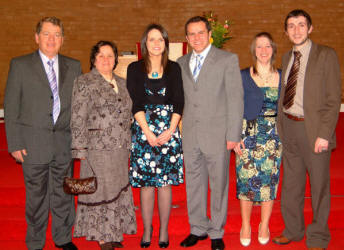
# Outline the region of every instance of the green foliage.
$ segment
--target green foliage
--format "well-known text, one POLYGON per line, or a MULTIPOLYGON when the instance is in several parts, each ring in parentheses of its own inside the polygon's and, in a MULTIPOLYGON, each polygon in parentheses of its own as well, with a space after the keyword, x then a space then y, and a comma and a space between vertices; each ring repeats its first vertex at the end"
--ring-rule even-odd
POLYGON ((210 12, 204 13, 203 14, 203 15, 209 22, 212 28, 212 36, 211 43, 218 48, 222 48, 225 42, 231 39, 232 37, 230 34, 229 28, 231 24, 231 22, 227 20, 225 20, 224 24, 221 24, 218 20, 216 14, 215 16, 211 10, 210 12))

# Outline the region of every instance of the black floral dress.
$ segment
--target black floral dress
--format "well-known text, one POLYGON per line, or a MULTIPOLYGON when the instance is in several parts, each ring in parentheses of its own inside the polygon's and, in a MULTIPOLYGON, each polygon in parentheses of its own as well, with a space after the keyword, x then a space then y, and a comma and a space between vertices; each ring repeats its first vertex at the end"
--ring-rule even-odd
MULTIPOLYGON (((147 139, 137 121, 134 121, 132 128, 132 144, 130 162, 130 172, 129 176, 130 182, 133 187, 147 187, 145 186, 162 187, 168 185, 178 185, 183 182, 183 158, 181 141, 181 137, 178 127, 173 134, 171 139, 165 144, 159 147, 151 147, 148 142, 147 139)), ((166 85, 163 80, 163 78, 159 79, 148 79, 145 85, 145 90, 147 98, 153 102, 145 105, 145 114, 148 125, 151 131, 157 136, 169 127, 173 110, 173 105, 169 104, 157 104, 161 99, 161 103, 164 103, 164 100, 166 92, 166 85)))

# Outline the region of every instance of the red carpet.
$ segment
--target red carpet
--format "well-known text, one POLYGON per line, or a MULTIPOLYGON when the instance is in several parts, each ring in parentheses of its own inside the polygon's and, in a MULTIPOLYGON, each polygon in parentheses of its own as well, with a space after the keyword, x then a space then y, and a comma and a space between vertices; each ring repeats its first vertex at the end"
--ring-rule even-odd
MULTIPOLYGON (((26 230, 24 200, 25 200, 25 192, 21 166, 15 163, 7 152, 4 125, 0 123, 0 158, 1 164, 0 187, 0 249, 26 249, 25 242, 25 234, 26 230)), ((328 249, 344 249, 344 191, 342 183, 344 183, 344 170, 342 166, 344 161, 344 115, 342 112, 337 129, 337 148, 333 153, 331 163, 331 190, 332 194, 331 205, 331 211, 329 219, 329 223, 332 239, 328 249)), ((258 243, 257 234, 260 212, 259 214, 260 207, 254 207, 252 219, 252 244, 247 248, 241 246, 239 240, 239 233, 241 225, 239 202, 235 197, 235 179, 234 156, 232 154, 230 169, 231 174, 228 215, 224 239, 226 245, 226 249, 261 249, 270 250, 275 249, 290 250, 306 249, 305 240, 298 242, 294 242, 285 246, 279 246, 270 242, 266 245, 262 246, 258 243)), ((169 228, 170 238, 170 245, 168 249, 186 249, 178 246, 179 244, 189 232, 189 228, 187 215, 185 186, 173 187, 173 203, 180 207, 172 209, 169 228)), ((282 231, 284 226, 280 210, 279 196, 275 203, 270 223, 271 236, 274 237, 282 231)), ((138 233, 134 235, 125 236, 123 243, 126 249, 140 249, 139 244, 142 233, 142 222, 140 213, 138 209, 137 213, 138 233)), ((158 233, 159 223, 157 207, 154 214, 153 225, 154 229, 151 247, 148 249, 155 250, 160 249, 158 246, 158 233)), ((306 225, 310 223, 312 219, 312 213, 310 199, 309 184, 306 191, 305 216, 306 225)), ((81 250, 88 249, 99 249, 96 242, 88 242, 82 238, 72 239, 81 250)), ((210 240, 208 239, 188 249, 210 249, 210 240)), ((48 228, 45 249, 55 249, 50 232, 50 228, 48 228)), ((135 204, 139 204, 139 189, 133 189, 135 204)), ((78 172, 78 164, 75 171, 78 172)))

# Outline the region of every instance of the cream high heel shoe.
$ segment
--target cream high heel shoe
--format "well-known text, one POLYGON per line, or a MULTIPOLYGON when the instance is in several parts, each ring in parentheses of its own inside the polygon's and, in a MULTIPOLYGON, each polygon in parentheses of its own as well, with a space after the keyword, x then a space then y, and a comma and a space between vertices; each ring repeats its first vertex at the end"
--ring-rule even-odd
POLYGON ((268 228, 268 237, 261 237, 259 236, 260 234, 261 222, 259 225, 258 238, 258 240, 261 245, 264 245, 268 243, 270 238, 270 233, 268 228))
POLYGON ((240 242, 242 246, 246 247, 250 245, 251 241, 251 226, 250 229, 250 238, 242 238, 242 228, 240 231, 240 242))

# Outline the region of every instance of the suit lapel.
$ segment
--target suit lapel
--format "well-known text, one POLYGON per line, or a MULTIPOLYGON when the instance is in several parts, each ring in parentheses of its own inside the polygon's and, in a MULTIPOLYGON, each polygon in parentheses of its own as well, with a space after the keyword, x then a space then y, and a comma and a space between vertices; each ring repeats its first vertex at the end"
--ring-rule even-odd
POLYGON ((61 91, 63 87, 65 77, 68 70, 68 67, 65 62, 63 56, 59 55, 58 54, 59 70, 59 84, 58 82, 59 90, 61 91))
POLYGON ((286 56, 285 61, 282 61, 282 67, 283 65, 282 72, 282 79, 281 79, 283 84, 286 85, 286 82, 285 81, 287 68, 291 57, 292 53, 293 52, 289 51, 287 57, 286 56))
POLYGON ((215 54, 215 50, 213 46, 212 45, 203 63, 197 79, 197 81, 195 81, 192 73, 190 68, 190 64, 191 56, 193 52, 190 52, 190 53, 186 55, 186 58, 184 67, 187 68, 186 73, 187 75, 194 84, 194 87, 198 87, 199 83, 198 83, 200 78, 201 80, 202 76, 202 75, 206 74, 206 72, 209 66, 214 62, 215 54))
POLYGON ((306 67, 305 77, 304 82, 304 93, 307 87, 305 87, 313 81, 310 80, 313 74, 312 69, 313 71, 313 67, 314 68, 312 64, 316 62, 316 58, 318 53, 317 52, 317 45, 313 43, 312 43, 310 52, 306 67))
POLYGON ((202 79, 203 75, 207 73, 207 71, 212 64, 214 63, 215 55, 215 50, 213 46, 211 44, 211 47, 203 63, 197 79, 197 82, 199 82, 199 79, 202 79))
POLYGON ((33 65, 34 70, 40 78, 43 85, 49 88, 50 90, 50 86, 48 78, 44 68, 43 63, 40 56, 38 51, 35 52, 32 57, 33 65))
POLYGON ((280 107, 284 106, 282 105, 284 97, 286 82, 285 81, 287 68, 291 57, 292 52, 290 51, 289 51, 287 56, 283 58, 285 60, 283 61, 282 62, 282 66, 281 83, 280 103, 280 107))
POLYGON ((192 81, 193 82, 195 83, 190 67, 190 63, 192 52, 188 54, 187 53, 184 67, 186 69, 186 73, 187 75, 192 81))

